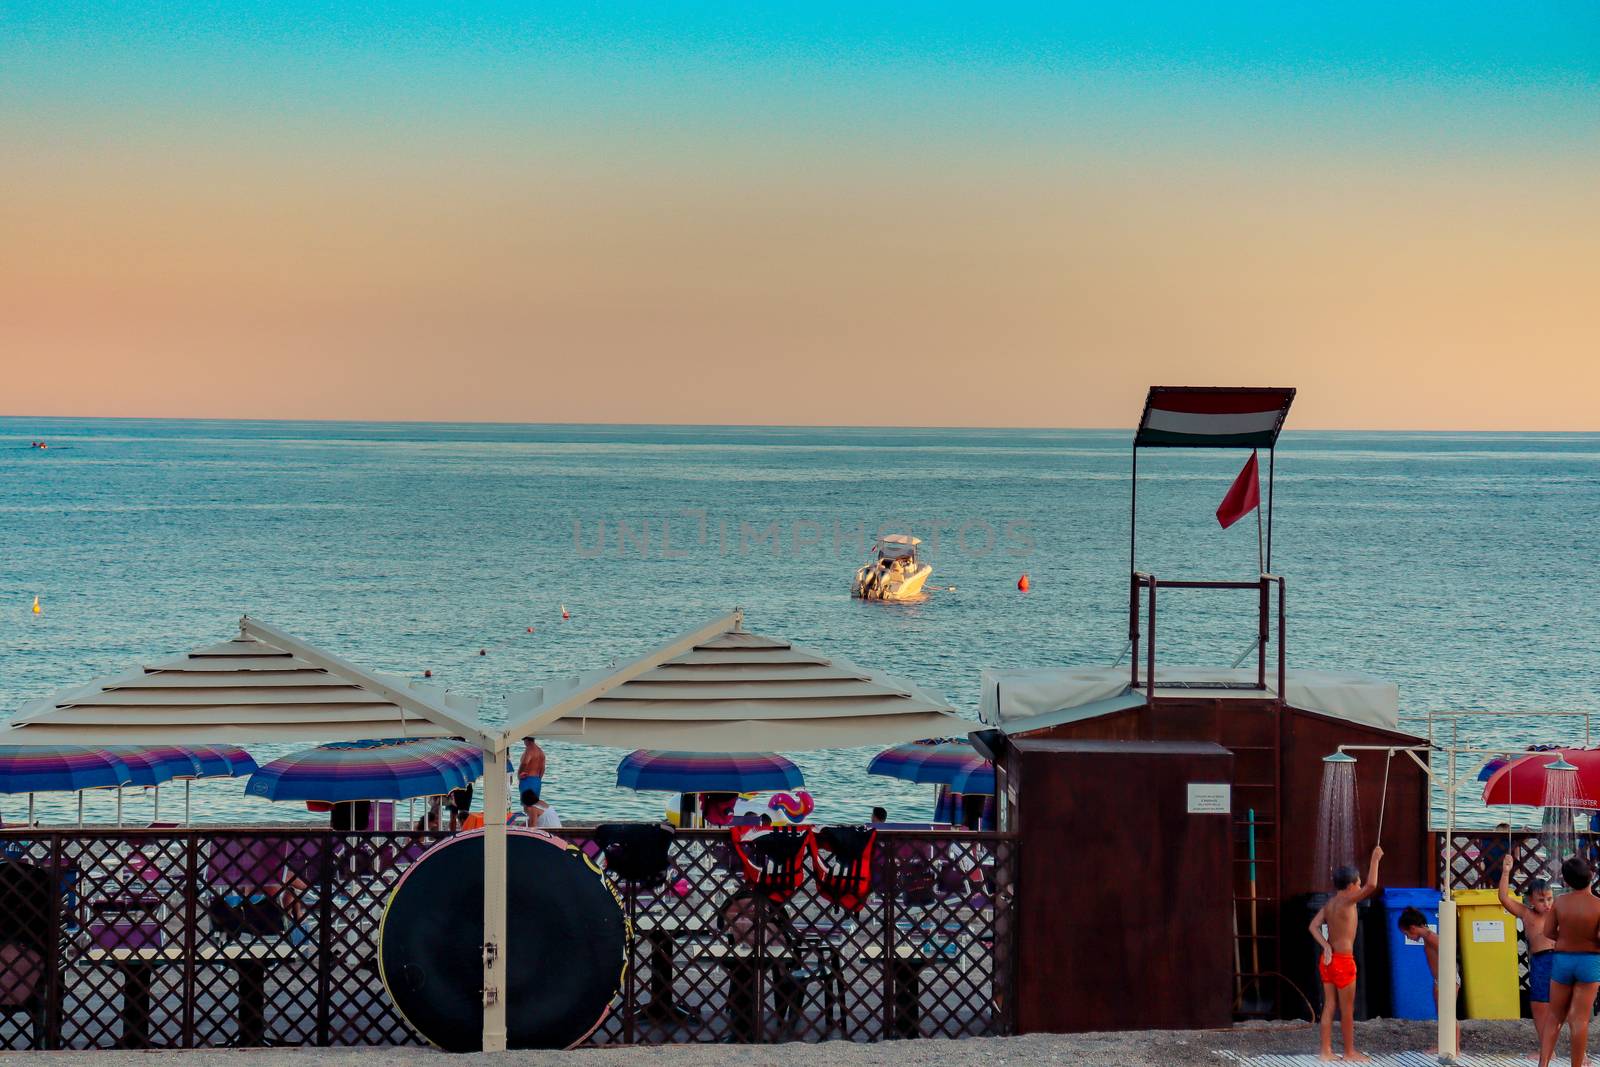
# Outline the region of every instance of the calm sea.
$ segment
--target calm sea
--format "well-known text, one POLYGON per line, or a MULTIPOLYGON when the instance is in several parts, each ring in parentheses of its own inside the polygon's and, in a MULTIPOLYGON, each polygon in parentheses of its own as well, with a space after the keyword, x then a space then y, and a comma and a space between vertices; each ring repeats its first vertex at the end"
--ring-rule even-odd
MULTIPOLYGON (((642 427, 83 420, 0 418, 0 708, 231 635, 246 611, 369 667, 434 678, 484 698, 486 718, 502 718, 504 693, 640 653, 737 604, 750 628, 911 678, 972 714, 983 666, 1108 664, 1121 652, 1126 622, 1129 436, 1128 431, 642 427), (863 545, 879 527, 923 536, 942 590, 916 605, 859 604, 846 594, 863 545)), ((1442 708, 1600 710, 1593 688, 1600 633, 1600 435, 1288 433, 1277 456, 1274 568, 1288 577, 1290 664, 1365 670, 1396 680, 1408 716, 1442 708)), ((1166 577, 1251 578, 1258 562, 1254 522, 1221 531, 1212 514, 1244 456, 1176 450, 1141 454, 1140 565, 1166 577)), ((1250 594, 1174 593, 1163 596, 1160 652, 1164 662, 1227 662, 1247 647, 1253 625, 1250 594)), ((929 791, 863 774, 868 752, 798 754, 822 819, 860 818, 877 802, 903 818, 924 817, 929 791)), ((566 818, 656 815, 665 798, 615 788, 616 751, 554 747, 547 793, 566 818)), ((196 817, 211 820, 305 817, 291 807, 244 799, 238 782, 196 786, 196 817)), ((1581 721, 1477 720, 1478 739, 1493 744, 1581 738, 1581 721)), ((130 819, 148 818, 148 798, 128 799, 130 819)), ((91 818, 110 817, 110 799, 91 799, 91 818)), ((20 815, 21 798, 0 798, 0 814, 20 815)))

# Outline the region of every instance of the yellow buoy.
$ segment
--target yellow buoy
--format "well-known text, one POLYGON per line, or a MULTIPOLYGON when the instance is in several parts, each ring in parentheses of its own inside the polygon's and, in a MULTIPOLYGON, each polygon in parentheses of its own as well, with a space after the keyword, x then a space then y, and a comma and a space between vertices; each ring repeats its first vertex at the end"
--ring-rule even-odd
POLYGON ((40 598, 36 595, 33 600, 31 611, 34 615, 42 614, 42 607, 40 602, 40 598))

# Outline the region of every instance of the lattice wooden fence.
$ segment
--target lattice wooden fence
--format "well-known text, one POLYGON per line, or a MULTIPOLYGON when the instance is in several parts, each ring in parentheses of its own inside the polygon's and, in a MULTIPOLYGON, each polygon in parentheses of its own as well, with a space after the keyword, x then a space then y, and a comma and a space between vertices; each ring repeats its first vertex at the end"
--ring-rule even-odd
MULTIPOLYGON (((377 971, 377 936, 385 901, 402 872, 441 834, 252 829, 0 831, 0 1048, 210 1047, 280 1045, 394 1045, 419 1043, 390 1004, 377 971)), ((726 928, 726 902, 744 885, 726 831, 691 831, 675 836, 665 877, 646 885, 615 878, 636 932, 624 990, 592 1043, 807 1040, 996 1034, 1009 1029, 1016 839, 997 834, 884 832, 879 839, 866 906, 853 914, 828 904, 809 878, 781 910, 761 899, 757 923, 782 919, 783 936, 745 944, 726 928)), ((561 834, 598 857, 590 831, 572 828, 561 834)))

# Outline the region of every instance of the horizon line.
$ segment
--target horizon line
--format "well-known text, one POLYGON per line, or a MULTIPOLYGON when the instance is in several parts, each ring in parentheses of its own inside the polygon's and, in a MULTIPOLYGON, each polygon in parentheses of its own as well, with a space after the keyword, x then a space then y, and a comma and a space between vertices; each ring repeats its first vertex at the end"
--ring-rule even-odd
MULTIPOLYGON (((955 424, 783 423, 518 421, 489 419, 458 419, 286 417, 123 415, 67 415, 0 412, 0 420, 42 419, 93 422, 252 423, 279 424, 309 423, 332 425, 470 426, 576 428, 588 427, 621 428, 764 430, 955 430, 999 432, 1077 431, 1134 433, 1133 424, 1067 426, 955 424)), ((1550 428, 1542 429, 1478 429, 1467 427, 1448 428, 1285 426, 1281 433, 1351 433, 1529 435, 1600 435, 1600 429, 1550 428)))

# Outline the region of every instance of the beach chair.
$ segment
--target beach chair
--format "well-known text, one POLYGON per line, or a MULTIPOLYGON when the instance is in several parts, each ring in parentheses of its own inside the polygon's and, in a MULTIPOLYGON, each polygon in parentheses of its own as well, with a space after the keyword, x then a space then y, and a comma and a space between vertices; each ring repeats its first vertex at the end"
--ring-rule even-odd
MULTIPOLYGON (((593 836, 580 846, 592 861, 603 862, 605 870, 621 891, 630 920, 638 913, 651 913, 657 902, 655 893, 668 880, 675 832, 670 826, 642 823, 598 825, 593 836)), ((645 963, 650 999, 639 1006, 642 1014, 650 1021, 670 1025, 698 1025, 703 1021, 699 1013, 677 1003, 674 987, 676 939, 672 933, 653 924, 642 930, 640 935, 647 948, 645 963)))
POLYGON ((790 1037, 798 1030, 815 987, 824 990, 824 1019, 830 1029, 842 1024, 842 988, 831 944, 806 938, 795 928, 784 905, 766 899, 758 887, 747 885, 732 895, 719 910, 719 923, 725 941, 733 951, 723 959, 730 981, 727 1000, 732 1039, 748 1044, 764 1038, 760 1004, 756 1003, 757 969, 764 965, 781 1036, 790 1037), (747 952, 763 943, 771 954, 763 961, 747 952))
POLYGON ((212 894, 206 908, 213 930, 226 941, 235 941, 245 936, 265 937, 286 935, 292 924, 283 896, 289 877, 289 841, 244 837, 224 837, 213 840, 205 877, 212 894))
POLYGON ((53 896, 57 891, 57 879, 48 871, 28 863, 9 860, 0 862, 0 1015, 24 1014, 28 1020, 32 1044, 35 1049, 45 1048, 46 1040, 46 945, 54 936, 48 920, 53 896))
POLYGON ((937 878, 934 862, 935 847, 931 842, 923 840, 894 841, 889 847, 878 849, 874 854, 872 888, 874 893, 883 894, 898 890, 902 903, 908 907, 924 908, 937 901, 937 878))

